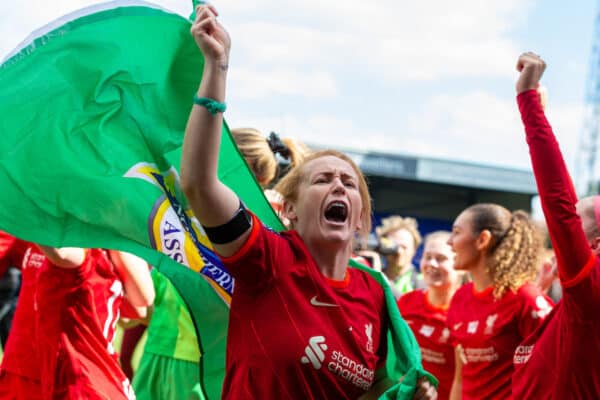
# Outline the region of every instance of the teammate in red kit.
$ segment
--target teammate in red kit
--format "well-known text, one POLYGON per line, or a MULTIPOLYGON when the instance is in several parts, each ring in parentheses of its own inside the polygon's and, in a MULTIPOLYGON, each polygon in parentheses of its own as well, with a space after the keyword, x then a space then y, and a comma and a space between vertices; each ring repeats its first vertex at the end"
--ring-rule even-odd
POLYGON ((447 243, 451 232, 439 231, 430 234, 425 237, 423 254, 421 258, 420 266, 426 286, 426 290, 415 290, 405 294, 397 301, 401 314, 411 328, 421 348, 423 364, 424 368, 438 378, 438 400, 448 400, 454 376, 454 349, 449 329, 446 322, 448 308, 453 295, 460 285, 464 274, 453 270, 454 253, 447 243))
MULTIPOLYGON (((243 206, 237 196, 217 178, 217 170, 229 53, 230 41, 228 34, 216 19, 216 10, 210 5, 197 6, 197 14, 191 32, 204 55, 204 71, 186 129, 181 164, 181 184, 193 210, 215 248, 236 280, 230 313, 223 399, 328 399, 376 398, 389 383, 385 378, 387 314, 382 287, 364 271, 347 268, 356 231, 368 232, 370 226, 370 201, 364 177, 350 158, 338 152, 328 151, 310 154, 301 165, 288 173, 277 187, 284 199, 284 212, 294 230, 281 234, 269 230, 243 206)), ((421 380, 415 396, 423 399, 435 397, 435 388, 425 380, 421 380)))
POLYGON ((40 260, 30 259, 28 263, 23 263, 23 258, 27 248, 32 245, 4 232, 0 232, 0 271, 10 265, 15 265, 21 268, 22 281, 16 309, 7 343, 5 348, 0 367, 0 400, 33 400, 41 398, 39 362, 37 350, 37 343, 33 339, 35 332, 33 321, 35 320, 34 300, 35 287, 37 280, 37 274, 41 265, 40 260))
POLYGON ((546 66, 540 57, 532 53, 525 53, 519 57, 517 68, 520 74, 517 84, 517 100, 524 125, 534 172, 543 209, 556 257, 563 296, 540 328, 525 340, 517 349, 514 355, 513 396, 518 399, 600 399, 600 365, 597 358, 600 353, 600 260, 600 195, 593 196, 578 200, 556 139, 545 116, 540 97, 536 91, 546 66))
POLYGON ((117 355, 113 347, 114 334, 125 289, 128 300, 134 307, 146 307, 153 301, 153 288, 147 265, 143 260, 127 253, 111 252, 112 263, 104 250, 96 249, 65 248, 57 249, 39 245, 42 252, 33 246, 25 258, 40 256, 42 260, 35 295, 35 327, 41 371, 42 399, 135 399, 128 380, 118 364, 117 355))
POLYGON ((532 282, 536 277, 538 252, 540 248, 539 235, 526 213, 519 211, 512 213, 503 207, 495 204, 477 204, 466 209, 455 220, 449 242, 456 254, 454 268, 469 272, 473 281, 463 286, 455 293, 449 309, 447 322, 456 347, 455 376, 450 399, 511 399, 511 379, 513 371, 512 359, 515 350, 522 340, 537 328, 551 309, 551 303, 532 282))

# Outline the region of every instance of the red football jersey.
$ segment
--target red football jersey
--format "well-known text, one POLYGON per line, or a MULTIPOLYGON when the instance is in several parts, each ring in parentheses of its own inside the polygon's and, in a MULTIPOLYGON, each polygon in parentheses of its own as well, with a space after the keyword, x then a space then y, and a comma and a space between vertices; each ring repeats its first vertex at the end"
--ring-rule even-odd
POLYGON ((438 400, 448 400, 454 376, 455 361, 454 348, 452 344, 451 333, 447 325, 447 308, 434 306, 428 301, 426 290, 416 290, 405 294, 398 301, 398 306, 401 314, 412 330, 419 344, 422 355, 422 362, 424 369, 437 377, 439 381, 438 392, 438 400))
POLYGON ((35 317, 34 298, 36 289, 38 273, 44 262, 45 258, 33 244, 13 246, 11 252, 15 258, 11 260, 11 264, 15 262, 19 256, 22 261, 18 264, 21 268, 22 280, 18 301, 6 347, 4 352, 1 369, 37 382, 40 378, 39 361, 37 350, 37 342, 31 339, 35 337, 35 317))
POLYGON ((222 259, 235 279, 235 289, 231 305, 227 346, 226 373, 223 389, 223 399, 356 399, 372 386, 377 369, 384 366, 386 353, 387 314, 382 287, 366 273, 349 267, 345 281, 333 281, 322 275, 301 238, 294 231, 278 234, 266 229, 255 216, 252 231, 246 243, 234 256, 222 259))
POLYGON ((122 283, 112 264, 102 250, 86 250, 85 260, 80 267, 72 269, 60 268, 51 264, 47 258, 40 269, 35 300, 36 314, 36 334, 41 365, 41 376, 44 398, 61 399, 126 399, 134 398, 129 382, 119 365, 112 343, 116 324, 119 318, 119 309, 123 295, 122 283))
POLYGON ((455 293, 449 309, 447 322, 456 346, 459 350, 463 364, 462 369, 462 399, 511 399, 511 379, 513 371, 513 357, 515 350, 522 340, 537 328, 551 309, 551 301, 540 293, 538 288, 530 284, 523 285, 517 292, 507 292, 498 300, 494 299, 491 287, 481 292, 476 292, 472 283, 465 284, 455 293))
POLYGON ((22 258, 27 247, 28 247, 28 243, 17 238, 3 231, 0 231, 0 277, 2 277, 10 265, 17 268, 21 267, 22 258))
POLYGON ((536 90, 531 90, 518 95, 519 106, 526 131, 533 167, 548 228, 555 252, 563 291, 563 297, 541 327, 525 340, 517 349, 514 356, 513 395, 517 399, 600 399, 600 365, 598 361, 600 350, 600 262, 592 252, 582 228, 581 220, 576 212, 577 197, 559 148, 551 128, 545 117, 536 90))

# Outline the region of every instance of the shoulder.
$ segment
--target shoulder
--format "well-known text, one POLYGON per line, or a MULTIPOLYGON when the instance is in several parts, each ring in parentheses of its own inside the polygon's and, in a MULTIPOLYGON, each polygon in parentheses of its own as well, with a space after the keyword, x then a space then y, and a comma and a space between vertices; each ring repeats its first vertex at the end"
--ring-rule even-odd
POLYGON ((533 318, 544 317, 552 310, 554 304, 551 299, 544 295, 536 285, 528 283, 519 288, 517 292, 518 297, 525 311, 529 312, 531 309, 533 318))
POLYGON ((460 301, 474 297, 473 296, 473 290, 474 292, 473 284, 472 282, 468 282, 460 287, 455 293, 452 299, 451 304, 457 301, 460 301))
POLYGON ((399 298, 398 303, 399 304, 413 304, 423 302, 425 295, 425 291, 421 289, 417 289, 412 291, 411 291, 404 294, 399 298))
POLYGON ((368 292, 371 297, 378 303, 385 303, 385 293, 383 287, 371 273, 360 268, 349 267, 348 270, 350 281, 351 281, 350 286, 353 291, 359 290, 361 291, 368 292))
POLYGON ((517 290, 516 293, 517 297, 523 302, 535 302, 538 297, 544 297, 540 289, 535 285, 531 283, 526 283, 517 290))
POLYGON ((401 312, 405 313, 425 309, 424 304, 425 295, 425 291, 421 289, 417 289, 410 292, 405 293, 398 299, 397 304, 401 312))

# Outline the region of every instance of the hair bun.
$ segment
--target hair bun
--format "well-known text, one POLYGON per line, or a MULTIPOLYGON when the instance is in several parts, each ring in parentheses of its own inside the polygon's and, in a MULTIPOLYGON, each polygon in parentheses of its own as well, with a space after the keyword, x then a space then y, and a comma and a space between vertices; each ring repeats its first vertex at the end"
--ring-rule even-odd
POLYGON ((288 147, 283 143, 278 134, 272 131, 266 140, 271 150, 274 154, 278 154, 285 159, 290 159, 290 151, 288 147))

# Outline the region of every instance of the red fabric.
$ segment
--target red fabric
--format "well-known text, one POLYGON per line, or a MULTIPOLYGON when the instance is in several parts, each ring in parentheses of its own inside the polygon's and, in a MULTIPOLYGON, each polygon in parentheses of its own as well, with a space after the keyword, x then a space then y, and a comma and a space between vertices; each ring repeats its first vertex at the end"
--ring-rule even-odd
POLYGON ((34 244, 30 244, 21 256, 22 260, 18 263, 22 272, 22 282, 16 309, 2 361, 1 369, 34 381, 40 381, 40 362, 37 351, 37 342, 31 339, 35 337, 35 327, 34 323, 36 315, 34 301, 38 272, 45 261, 45 257, 34 244))
POLYGON ((129 382, 119 366, 116 354, 112 346, 116 323, 119 317, 119 309, 123 296, 122 283, 103 250, 88 250, 83 265, 71 270, 52 265, 46 258, 39 272, 35 303, 37 311, 35 321, 44 399, 127 399, 130 389, 129 382))
POLYGON ((16 267, 20 267, 23 255, 28 245, 28 243, 17 238, 3 231, 0 231, 0 276, 1 278, 10 266, 16 267))
POLYGON ((14 374, 4 370, 5 371, 0 371, 0 400, 37 400, 41 399, 41 389, 39 381, 29 379, 16 374, 14 374))
POLYGON ((591 253, 590 246, 583 232, 581 221, 575 212, 576 196, 558 145, 544 114, 535 91, 527 91, 517 97, 527 136, 534 171, 547 224, 557 258, 561 281, 572 283, 563 288, 563 297, 541 327, 525 340, 517 350, 514 357, 513 396, 519 399, 600 399, 600 369, 598 361, 600 349, 600 261, 591 253))
POLYGON ((254 219, 253 230, 246 244, 235 256, 225 259, 226 265, 236 280, 230 315, 226 365, 227 370, 223 388, 223 399, 356 399, 370 387, 377 369, 384 366, 386 349, 387 316, 382 287, 367 274, 350 267, 347 279, 332 285, 321 273, 298 234, 292 231, 280 235, 265 228, 258 220, 254 219))
POLYGON ((412 330, 421 348, 423 368, 437 377, 439 381, 438 392, 438 400, 448 400, 454 376, 455 361, 454 350, 450 333, 446 323, 447 315, 447 309, 432 306, 427 300, 427 293, 422 290, 417 290, 404 294, 398 301, 398 306, 401 314, 412 330))
POLYGON ((473 283, 468 283, 460 288, 454 295, 448 313, 447 322, 456 345, 460 345, 463 363, 462 370, 462 394, 464 400, 475 399, 511 399, 511 378, 513 371, 512 361, 516 347, 541 324, 550 309, 551 300, 542 295, 538 288, 530 284, 523 285, 517 292, 507 292, 498 300, 494 299, 491 288, 479 293, 475 291, 473 283))

